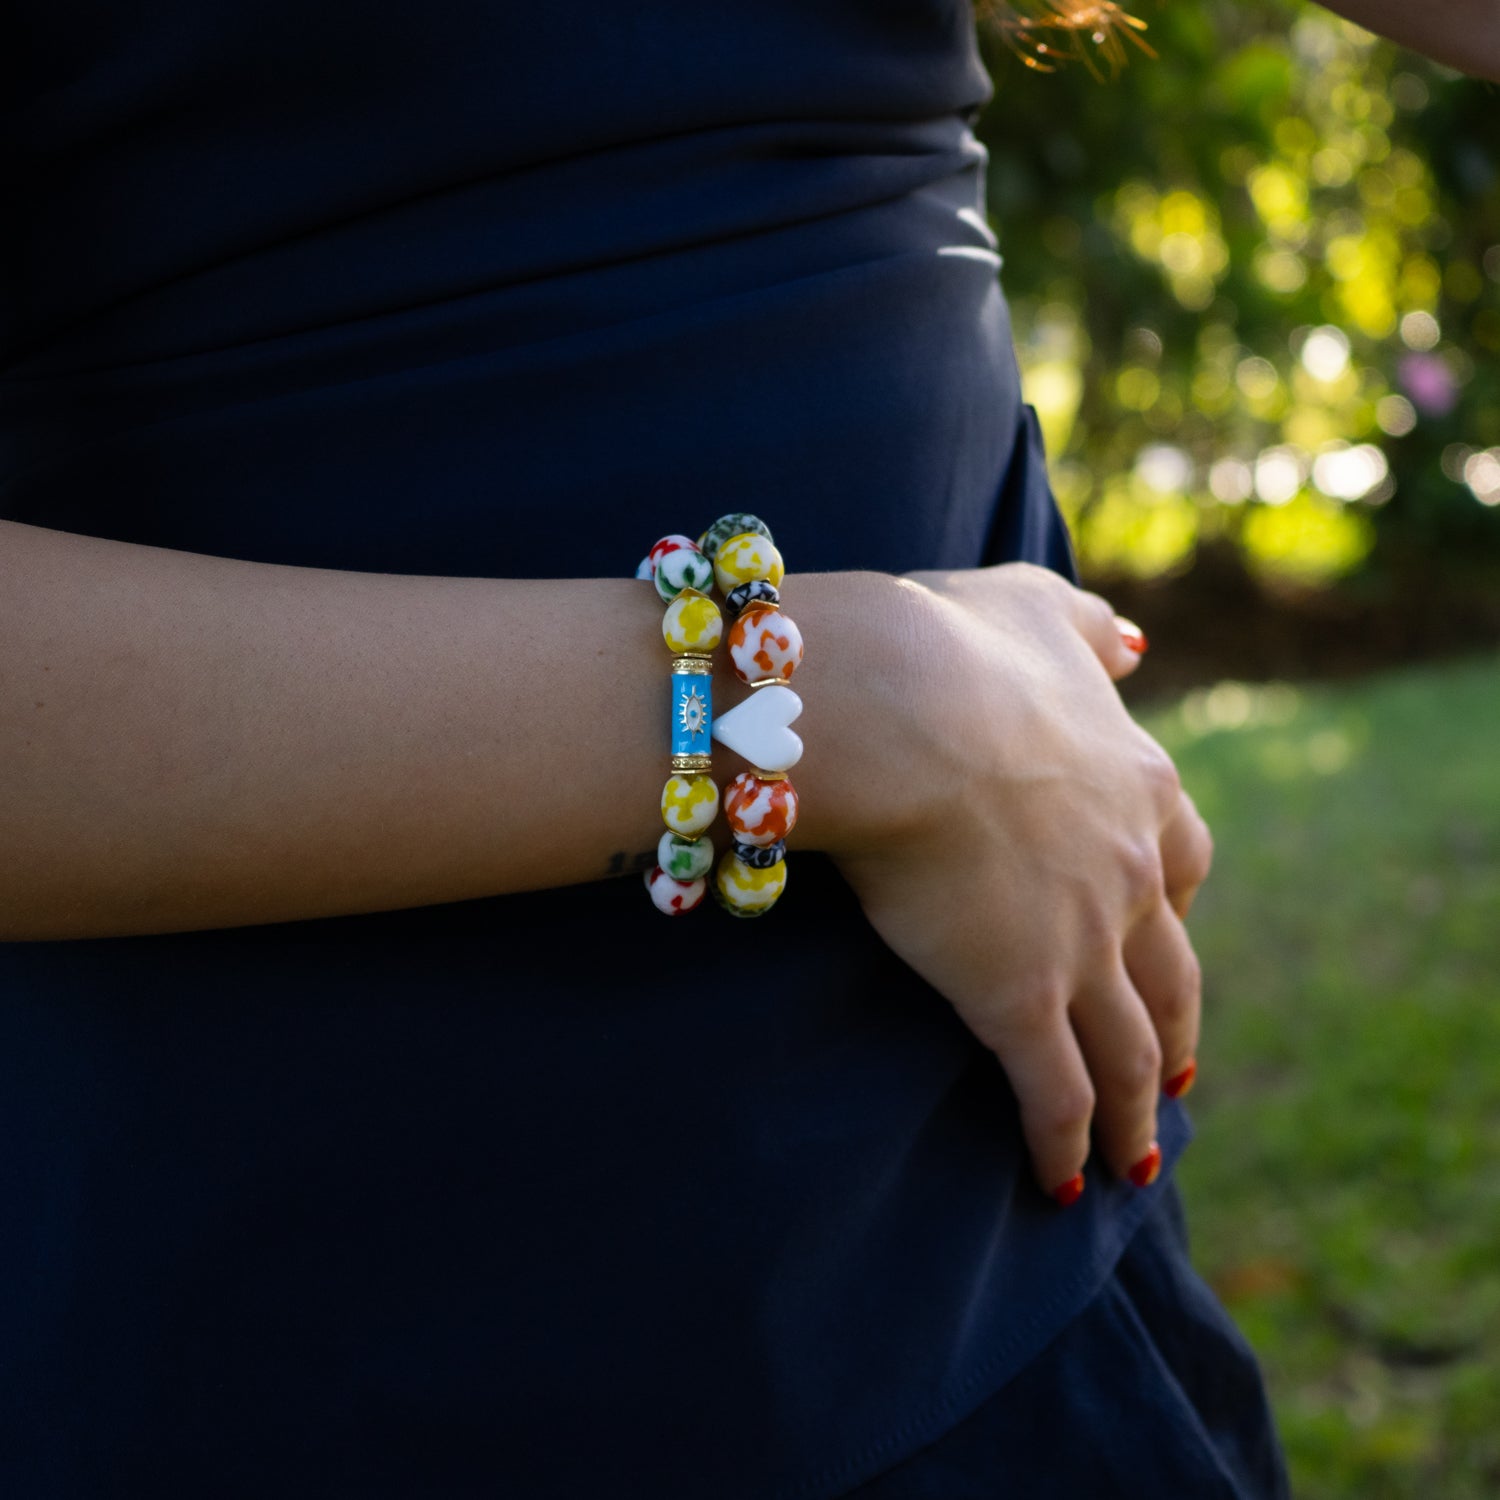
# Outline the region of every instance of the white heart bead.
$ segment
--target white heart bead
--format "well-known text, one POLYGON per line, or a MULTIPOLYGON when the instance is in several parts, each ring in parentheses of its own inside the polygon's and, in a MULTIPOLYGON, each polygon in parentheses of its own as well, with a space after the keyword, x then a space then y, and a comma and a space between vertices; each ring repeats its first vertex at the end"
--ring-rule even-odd
POLYGON ((712 737, 760 769, 771 772, 785 771, 797 763, 803 752, 803 742, 788 726, 801 714, 803 705, 797 693, 784 685, 769 685, 757 690, 741 704, 713 720, 712 737))

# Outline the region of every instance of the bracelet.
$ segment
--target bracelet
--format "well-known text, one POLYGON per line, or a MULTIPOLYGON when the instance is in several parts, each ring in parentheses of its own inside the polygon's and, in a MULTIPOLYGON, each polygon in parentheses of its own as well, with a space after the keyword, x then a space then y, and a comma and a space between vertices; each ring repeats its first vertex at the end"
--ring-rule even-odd
POLYGON ((801 633, 779 604, 784 565, 766 524, 753 515, 737 513, 721 517, 696 542, 675 533, 656 542, 635 575, 652 580, 667 607, 662 633, 673 654, 672 775, 663 792, 662 811, 667 830, 658 844, 658 864, 644 877, 654 905, 673 916, 694 909, 701 902, 713 856, 712 840, 701 836, 712 823, 720 801, 711 773, 711 741, 716 739, 748 761, 753 769, 738 774, 724 792, 723 807, 735 839, 716 870, 712 889, 719 904, 736 917, 757 917, 768 911, 786 888, 785 840, 798 818, 798 794, 785 773, 802 757, 802 741, 789 727, 802 711, 801 699, 786 685, 804 655, 801 633), (712 652, 723 636, 723 617, 708 593, 717 582, 733 622, 727 642, 732 670, 754 690, 749 698, 716 721, 711 710, 712 652))
POLYGON ((663 639, 673 654, 671 669, 671 774, 662 790, 661 811, 666 828, 658 844, 656 866, 644 876, 654 906, 672 916, 694 910, 703 901, 714 854, 712 841, 703 835, 719 810, 719 788, 711 776, 712 652, 723 636, 723 619, 718 606, 709 595, 714 583, 714 566, 693 541, 678 534, 659 539, 637 570, 637 577, 649 576, 667 607, 662 624, 663 639))
POLYGON ((734 845, 719 860, 712 891, 720 905, 737 917, 757 917, 769 910, 786 888, 785 840, 798 818, 798 795, 786 773, 802 756, 803 742, 789 727, 802 711, 801 698, 786 684, 803 658, 803 640, 795 623, 781 609, 779 590, 785 567, 767 525, 752 515, 734 514, 719 519, 700 539, 701 549, 711 560, 732 622, 727 643, 732 670, 753 689, 751 696, 716 722, 711 735, 750 763, 753 769, 739 773, 724 791, 724 813, 734 835, 734 845))

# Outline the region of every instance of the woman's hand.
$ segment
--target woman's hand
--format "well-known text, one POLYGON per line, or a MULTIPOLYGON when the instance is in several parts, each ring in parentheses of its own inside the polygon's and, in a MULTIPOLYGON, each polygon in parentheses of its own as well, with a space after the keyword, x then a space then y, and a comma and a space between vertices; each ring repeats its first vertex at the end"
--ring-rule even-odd
POLYGON ((1112 683, 1138 663, 1106 602, 1031 564, 1007 564, 974 570, 855 576, 863 601, 844 599, 845 616, 865 623, 866 670, 838 710, 848 773, 840 789, 840 816, 818 839, 856 891, 870 922, 895 952, 948 998, 971 1031, 1000 1058, 1019 1098, 1027 1138, 1040 1184, 1063 1197, 1088 1156, 1091 1123, 1110 1168, 1141 1183, 1157 1170, 1156 1109, 1160 1089, 1190 1066, 1198 1041, 1201 971, 1181 921, 1211 863, 1211 840, 1165 752, 1127 713, 1112 683), (866 747, 849 766, 849 737, 866 747))

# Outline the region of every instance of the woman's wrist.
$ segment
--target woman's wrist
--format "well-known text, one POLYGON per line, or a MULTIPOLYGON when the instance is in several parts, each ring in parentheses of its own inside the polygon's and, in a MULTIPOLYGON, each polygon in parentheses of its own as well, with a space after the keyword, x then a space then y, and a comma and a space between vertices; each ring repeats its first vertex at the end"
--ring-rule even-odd
MULTIPOLYGON (((789 575, 781 591, 788 611, 798 622, 808 649, 792 685, 803 701, 803 712, 794 726, 804 743, 804 754, 791 773, 799 792, 798 848, 838 855, 856 852, 901 824, 908 810, 901 782, 906 764, 904 727, 913 699, 913 669, 925 631, 926 591, 892 575, 863 571, 789 575)), ((751 693, 725 666, 715 687, 722 714, 751 693)), ((714 761, 727 781, 746 764, 721 748, 714 761)))

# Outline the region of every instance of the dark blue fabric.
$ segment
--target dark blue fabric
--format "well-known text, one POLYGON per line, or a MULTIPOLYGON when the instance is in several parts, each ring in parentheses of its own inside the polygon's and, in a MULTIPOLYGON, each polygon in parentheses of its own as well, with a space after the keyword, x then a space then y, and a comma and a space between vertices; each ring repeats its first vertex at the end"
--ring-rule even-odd
MULTIPOLYGON (((801 851, 779 910, 743 942, 764 945, 762 982, 726 982, 712 953, 727 917, 668 933, 634 879, 416 910, 236 930, 0 948, 0 1489, 8 1496, 716 1496, 832 1495, 881 1471, 951 1427, 1036 1357, 1095 1297, 1163 1185, 1142 1194, 1095 1175, 1081 1205, 1062 1215, 1032 1185, 1004 1077, 937 995, 884 949, 830 862, 801 851), (681 983, 660 983, 666 942, 685 943, 681 983)), ((970 117, 991 92, 962 0, 661 0, 544 6, 224 0, 26 0, 8 8, 0 131, 8 203, 0 416, 0 516, 37 525, 239 558, 348 569, 500 576, 627 576, 653 538, 741 508, 766 514, 794 570, 931 568, 1023 557, 1072 572, 1032 417, 1022 408, 970 117)), ((1169 1166, 1189 1133, 1178 1107, 1163 1106, 1169 1166)), ((572 757, 609 754, 601 731, 582 726, 572 757)))
POLYGON ((1144 1495, 1191 1497, 1195 1500, 1284 1500, 1290 1492, 1254 1355, 1203 1282, 1191 1270, 1180 1201, 1175 1189, 1160 1196, 1100 1295, 1038 1358, 973 1413, 927 1448, 849 1494, 849 1500, 1021 1500, 1052 1495, 1089 1500, 1131 1500, 1144 1495))

